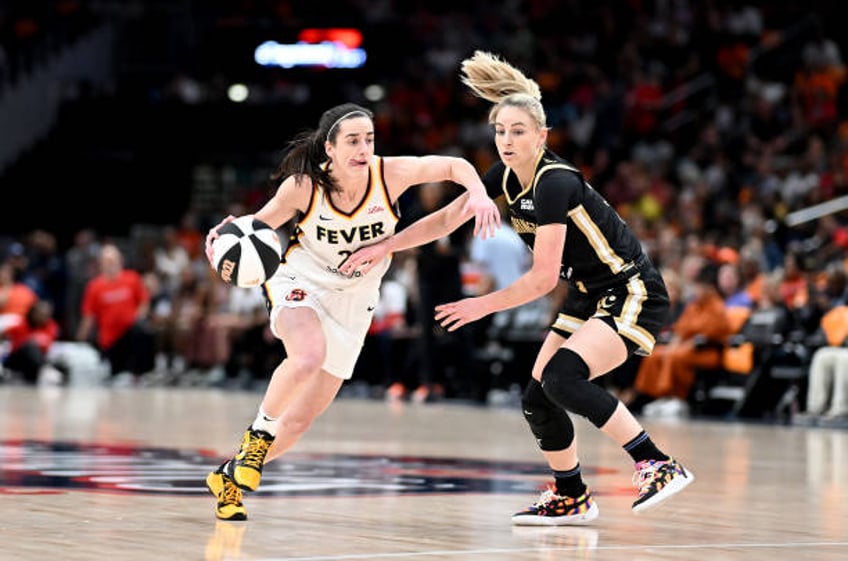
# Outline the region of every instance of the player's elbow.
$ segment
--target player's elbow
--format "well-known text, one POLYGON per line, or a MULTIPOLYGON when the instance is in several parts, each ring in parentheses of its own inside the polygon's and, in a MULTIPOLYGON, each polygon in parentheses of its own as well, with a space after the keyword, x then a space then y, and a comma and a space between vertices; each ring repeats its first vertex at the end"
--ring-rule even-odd
POLYGON ((545 269, 531 269, 531 284, 534 293, 540 296, 550 293, 557 285, 559 277, 558 271, 554 270, 553 271, 545 269))
POLYGON ((465 172, 474 171, 473 166, 465 158, 454 156, 445 156, 449 169, 450 180, 458 182, 465 172))

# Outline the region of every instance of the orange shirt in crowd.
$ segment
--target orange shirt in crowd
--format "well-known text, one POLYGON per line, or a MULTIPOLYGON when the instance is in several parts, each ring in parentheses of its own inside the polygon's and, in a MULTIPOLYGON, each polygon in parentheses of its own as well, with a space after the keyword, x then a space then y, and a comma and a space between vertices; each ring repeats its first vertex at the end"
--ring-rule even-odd
POLYGON ((26 285, 22 283, 15 283, 0 290, 0 315, 5 314, 14 314, 24 317, 37 299, 36 293, 26 285))
POLYGON ((717 294, 710 294, 699 300, 693 300, 688 303, 678 319, 673 326, 673 332, 683 340, 688 340, 697 335, 702 335, 711 341, 722 341, 731 335, 731 328, 725 312, 725 305, 721 296, 717 294))

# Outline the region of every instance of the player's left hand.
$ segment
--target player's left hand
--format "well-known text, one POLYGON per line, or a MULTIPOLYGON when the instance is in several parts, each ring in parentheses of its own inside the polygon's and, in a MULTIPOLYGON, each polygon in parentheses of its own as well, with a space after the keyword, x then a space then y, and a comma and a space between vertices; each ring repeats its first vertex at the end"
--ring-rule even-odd
POLYGON ((489 237, 493 237, 495 233, 495 229, 500 227, 501 223, 501 219, 499 210, 497 206, 491 198, 484 194, 476 193, 469 193, 469 197, 464 206, 463 213, 473 213, 475 218, 474 236, 480 234, 482 239, 489 237))
POLYGON ((363 274, 367 274, 375 265, 381 262, 386 257, 389 252, 389 246, 386 240, 378 243, 360 248, 349 256, 340 267, 340 271, 344 274, 349 276, 358 271, 363 274))
POLYGON ((436 311, 435 318, 448 332, 454 331, 460 327, 467 324, 480 319, 488 314, 481 305, 479 298, 467 298, 454 302, 437 305, 435 308, 436 311))

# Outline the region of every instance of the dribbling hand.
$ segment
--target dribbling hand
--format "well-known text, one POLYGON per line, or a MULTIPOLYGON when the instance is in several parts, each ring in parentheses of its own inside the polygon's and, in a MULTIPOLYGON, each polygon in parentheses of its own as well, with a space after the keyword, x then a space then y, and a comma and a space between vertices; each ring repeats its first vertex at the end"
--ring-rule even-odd
POLYGON ((205 243, 205 253, 210 266, 215 270, 214 261, 213 241, 219 237, 218 230, 220 228, 225 224, 235 219, 236 217, 232 215, 228 215, 217 225, 208 232, 205 243))

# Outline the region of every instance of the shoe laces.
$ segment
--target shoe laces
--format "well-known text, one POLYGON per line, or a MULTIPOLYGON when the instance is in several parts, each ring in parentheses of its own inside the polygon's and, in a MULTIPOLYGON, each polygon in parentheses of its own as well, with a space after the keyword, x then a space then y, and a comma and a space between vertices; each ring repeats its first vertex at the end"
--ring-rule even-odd
POLYGON ((543 491, 533 506, 537 508, 547 507, 546 506, 553 502, 566 500, 569 498, 561 496, 557 494, 553 485, 548 485, 545 491, 543 491))
POLYGON ((257 469, 261 468, 264 462, 264 460, 271 443, 264 439, 258 436, 251 435, 244 457, 242 461, 244 465, 257 469))
POLYGON ((632 481, 634 486, 638 488, 640 495, 649 491, 650 487, 657 479, 657 475, 661 466, 666 464, 667 462, 655 460, 646 460, 636 464, 636 471, 633 476, 632 481))
POLYGON ((234 483, 225 478, 222 494, 223 498, 222 502, 225 504, 240 504, 242 499, 242 492, 234 483))

